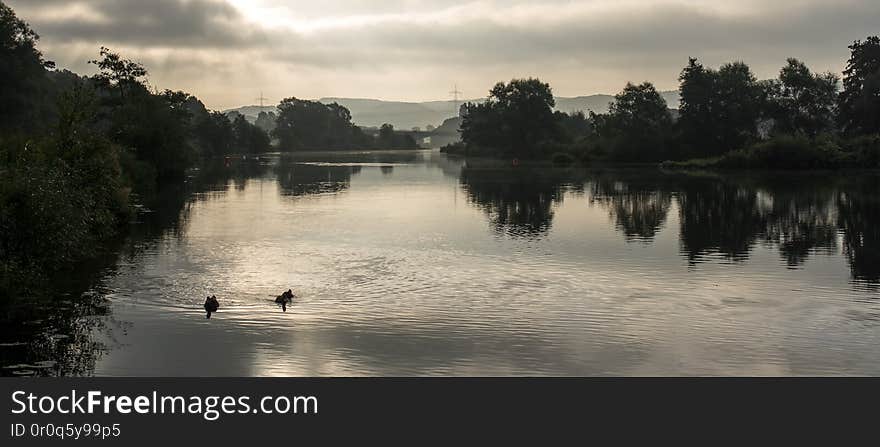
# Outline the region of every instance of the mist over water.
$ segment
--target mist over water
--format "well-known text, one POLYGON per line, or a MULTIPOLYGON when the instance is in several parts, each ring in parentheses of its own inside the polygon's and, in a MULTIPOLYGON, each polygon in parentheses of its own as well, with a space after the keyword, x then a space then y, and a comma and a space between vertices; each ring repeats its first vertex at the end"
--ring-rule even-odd
MULTIPOLYGON (((823 174, 737 176, 664 173, 657 169, 590 170, 546 167, 510 167, 501 162, 453 159, 432 151, 269 155, 194 174, 186 191, 174 191, 141 216, 112 264, 84 296, 103 301, 102 326, 83 330, 95 349, 84 368, 64 370, 68 374, 175 376, 408 375, 700 375, 880 374, 880 294, 880 204, 875 193, 880 182, 875 175, 832 176, 823 174), (298 295, 285 314, 273 298, 290 287, 298 295), (206 295, 217 295, 221 309, 207 320, 202 307, 206 295)), ((31 349, 28 361, 53 360, 53 351, 31 349)))

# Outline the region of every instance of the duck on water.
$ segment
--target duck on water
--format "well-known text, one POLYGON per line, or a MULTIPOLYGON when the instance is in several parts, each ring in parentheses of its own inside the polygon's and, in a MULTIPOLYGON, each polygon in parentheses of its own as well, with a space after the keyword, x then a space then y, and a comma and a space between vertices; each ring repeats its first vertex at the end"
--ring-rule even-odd
POLYGON ((204 304, 204 307, 206 311, 206 318, 210 320, 212 312, 217 312, 220 306, 219 302, 216 297, 217 296, 212 295, 207 298, 204 304))
POLYGON ((290 288, 288 291, 284 292, 280 295, 276 297, 275 302, 281 305, 284 312, 286 312, 286 308, 288 304, 291 304, 295 296, 290 288))
MULTIPOLYGON (((215 295, 207 296, 204 306, 206 313, 206 318, 211 319, 211 314, 218 311, 220 307, 219 302, 215 295)), ((284 312, 286 312, 287 305, 292 303, 295 296, 290 288, 288 290, 275 298, 275 302, 281 305, 284 312)))

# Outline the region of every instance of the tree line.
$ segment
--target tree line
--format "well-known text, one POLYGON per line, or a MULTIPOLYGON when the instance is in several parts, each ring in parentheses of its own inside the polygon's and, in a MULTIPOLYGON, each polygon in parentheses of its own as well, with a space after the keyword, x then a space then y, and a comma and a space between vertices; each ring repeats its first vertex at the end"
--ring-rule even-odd
POLYGON ((390 149, 415 149, 419 147, 413 136, 396 132, 391 124, 384 124, 375 135, 370 135, 352 122, 352 115, 347 108, 337 103, 325 104, 317 101, 305 100, 292 97, 283 100, 278 107, 278 114, 271 132, 274 137, 278 139, 278 146, 281 151, 312 150, 390 149))
POLYGON ((0 256, 4 296, 12 283, 19 283, 27 272, 50 271, 96 253, 99 244, 116 234, 121 224, 127 222, 134 202, 143 202, 145 196, 155 196, 161 184, 180 184, 190 168, 230 154, 255 154, 273 150, 273 137, 281 151, 390 148, 417 148, 414 138, 394 131, 392 126, 386 125, 375 135, 368 135, 352 123, 350 111, 338 104, 323 104, 291 98, 282 101, 277 114, 262 112, 253 125, 242 115, 209 110, 198 98, 186 92, 173 90, 159 91, 150 85, 146 67, 102 46, 97 59, 88 62, 98 70, 96 75, 84 76, 56 68, 54 63, 45 59, 38 47, 39 35, 8 6, 0 0, 0 256))
POLYGON ((833 73, 813 73, 803 62, 792 58, 781 69, 777 79, 759 81, 746 63, 733 61, 713 70, 692 57, 679 75, 680 108, 670 109, 652 83, 628 84, 614 98, 607 113, 564 113, 553 110, 555 103, 551 87, 538 79, 517 79, 493 86, 486 101, 462 105, 461 144, 445 147, 446 152, 481 155, 574 161, 650 162, 693 160, 687 163, 669 163, 673 166, 769 167, 776 168, 828 168, 844 166, 880 167, 880 38, 874 36, 850 45, 851 55, 841 79, 833 73))

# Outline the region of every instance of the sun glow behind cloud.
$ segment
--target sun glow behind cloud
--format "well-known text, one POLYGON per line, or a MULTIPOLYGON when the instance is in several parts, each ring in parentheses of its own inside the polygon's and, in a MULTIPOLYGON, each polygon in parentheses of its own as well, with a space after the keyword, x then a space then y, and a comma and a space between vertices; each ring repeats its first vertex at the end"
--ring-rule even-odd
POLYGON ((295 28, 294 21, 288 14, 287 8, 280 6, 272 6, 258 0, 228 0, 228 3, 235 7, 253 26, 258 26, 272 28, 295 28))
POLYGON ((710 66, 737 59, 749 63, 760 78, 775 76, 787 57, 800 57, 816 71, 841 70, 847 55, 846 44, 875 32, 880 19, 880 3, 866 0, 846 0, 832 4, 817 0, 711 2, 692 0, 619 1, 429 0, 327 0, 319 2, 296 0, 56 0, 6 0, 44 36, 40 46, 52 60, 81 72, 90 69, 83 63, 94 56, 100 46, 105 44, 147 64, 154 83, 162 87, 186 89, 202 98, 210 107, 223 108, 249 103, 262 89, 271 98, 296 97, 351 96, 406 100, 444 99, 454 83, 469 97, 482 97, 495 82, 515 77, 540 76, 561 96, 616 92, 628 81, 652 80, 660 89, 675 89, 681 68, 692 55, 710 66))

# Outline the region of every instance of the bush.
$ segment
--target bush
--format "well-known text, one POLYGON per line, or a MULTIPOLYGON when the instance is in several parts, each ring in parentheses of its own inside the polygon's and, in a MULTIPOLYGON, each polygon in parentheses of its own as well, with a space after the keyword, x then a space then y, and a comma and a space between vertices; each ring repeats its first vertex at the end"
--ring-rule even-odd
POLYGON ((880 168, 880 135, 875 134, 844 140, 841 144, 847 164, 854 166, 868 168, 880 168))
POLYGON ((127 216, 129 187, 123 185, 117 147, 104 138, 87 134, 76 134, 73 138, 56 137, 34 140, 17 139, 0 142, 0 246, 4 271, 9 268, 49 272, 74 261, 97 254, 102 243, 117 233, 118 226, 127 216))
POLYGON ((801 136, 780 136, 752 146, 746 149, 729 152, 718 159, 715 167, 728 168, 788 169, 832 169, 840 167, 844 164, 844 154, 837 144, 829 140, 818 139, 814 140, 801 136))

